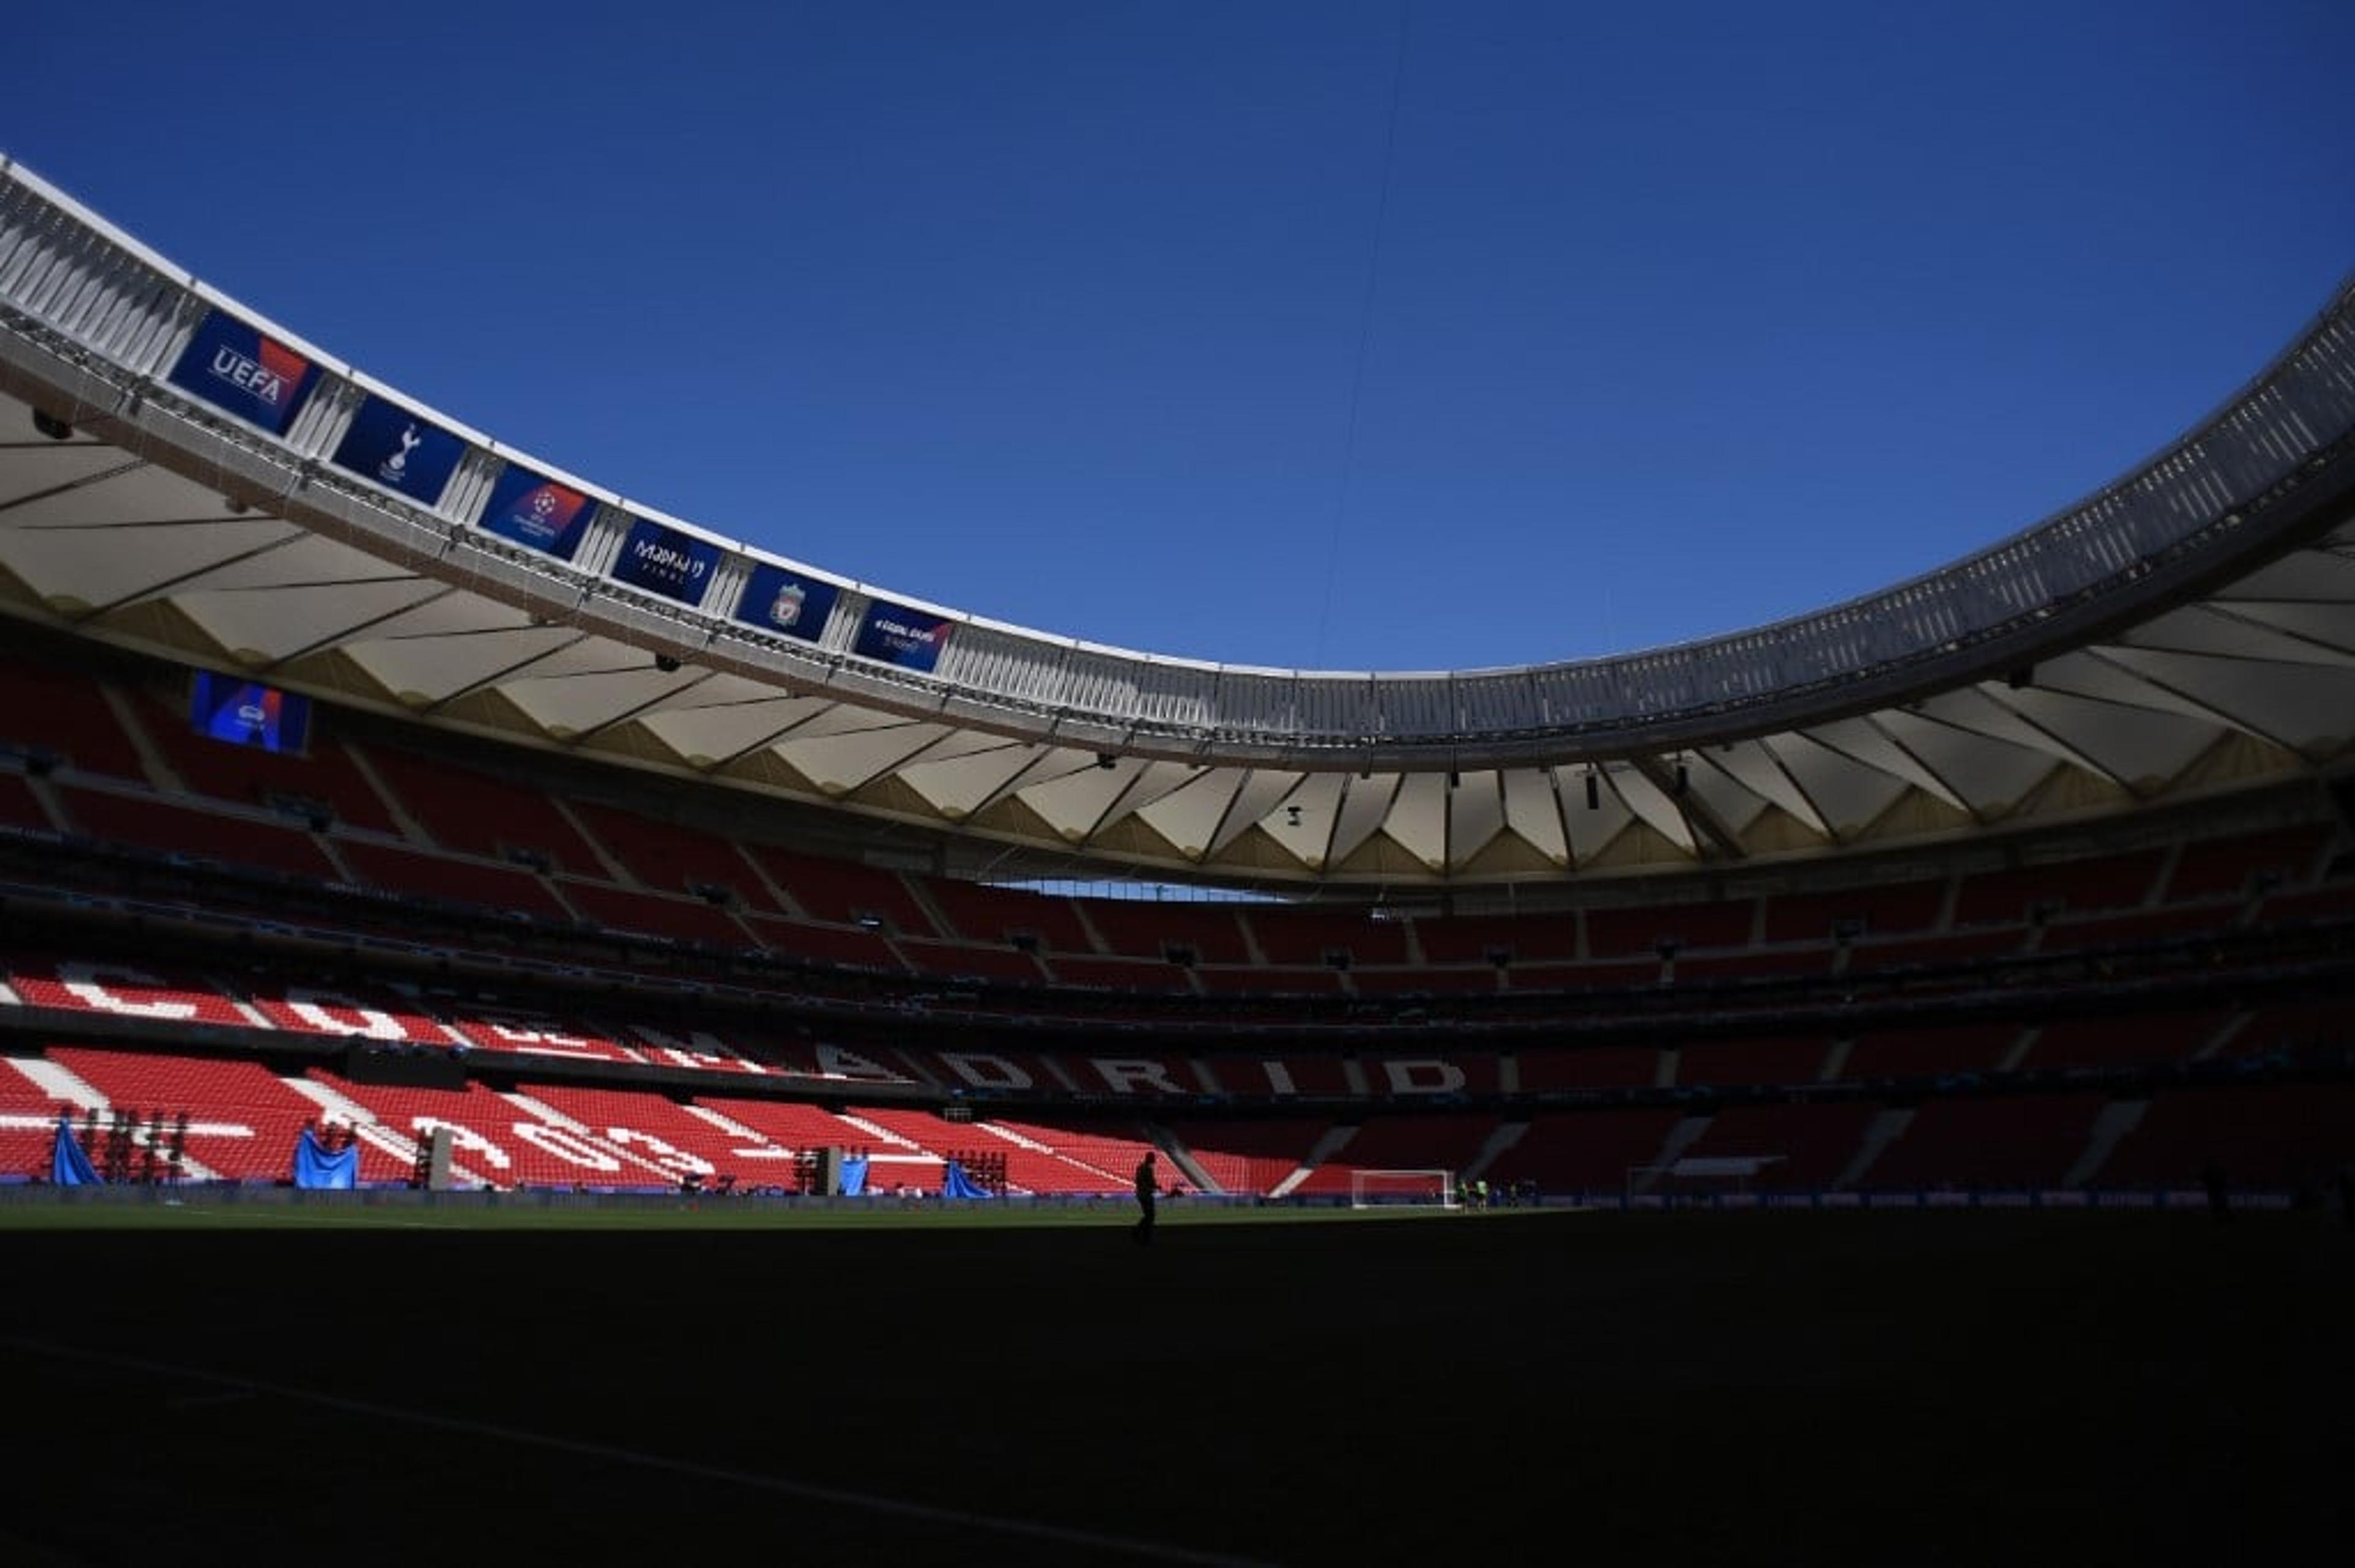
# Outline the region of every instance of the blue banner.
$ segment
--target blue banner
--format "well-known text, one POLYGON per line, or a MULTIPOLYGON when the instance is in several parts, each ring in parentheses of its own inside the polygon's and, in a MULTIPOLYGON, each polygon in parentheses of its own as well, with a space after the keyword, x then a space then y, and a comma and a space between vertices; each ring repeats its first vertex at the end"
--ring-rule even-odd
POLYGON ((974 1180, 958 1161, 951 1160, 944 1165, 943 1196, 952 1199, 987 1199, 996 1195, 974 1180))
POLYGON ((762 564, 754 568, 737 606, 736 617, 748 625, 814 642, 822 635, 839 592, 834 584, 778 565, 762 564))
POLYGON ((613 569, 613 576, 620 581, 667 597, 693 608, 699 605, 717 567, 720 553, 717 545, 643 518, 633 518, 631 528, 613 569))
POLYGON ((519 465, 509 464, 500 475, 479 524, 484 529, 568 560, 575 554, 594 509, 588 496, 519 465))
POLYGON ((878 600, 869 605, 858 629, 852 651, 861 656, 922 672, 932 671, 954 627, 951 618, 878 600))
POLYGON ((84 1151, 75 1141, 69 1118, 61 1114, 57 1124, 53 1144, 50 1179, 54 1184, 61 1186, 99 1185, 104 1184, 84 1151))
POLYGON ((356 1189, 359 1153, 357 1142, 331 1153, 325 1149, 310 1126, 304 1125, 300 1133, 293 1163, 293 1184, 297 1189, 346 1190, 356 1189))
POLYGON ((465 449, 459 438, 383 397, 368 396, 330 460, 335 465, 431 507, 437 503, 465 449))
POLYGON ((202 321, 167 379, 174 385, 275 435, 283 435, 318 376, 317 368, 304 356, 217 308, 202 321))

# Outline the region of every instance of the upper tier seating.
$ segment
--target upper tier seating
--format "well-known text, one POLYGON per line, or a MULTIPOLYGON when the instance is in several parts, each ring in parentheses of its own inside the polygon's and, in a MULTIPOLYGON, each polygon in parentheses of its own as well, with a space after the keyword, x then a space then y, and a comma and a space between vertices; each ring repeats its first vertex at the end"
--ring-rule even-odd
POLYGON ((340 880, 336 868, 309 832, 290 825, 185 805, 150 795, 67 786, 59 787, 59 796, 74 823, 91 837, 114 843, 231 865, 271 869, 325 883, 340 880))
POLYGON ((24 775, 0 771, 0 825, 40 831, 53 831, 53 824, 24 775))
POLYGON ((747 913, 741 921, 761 946, 781 956, 816 964, 895 973, 906 972, 907 966, 899 959, 885 938, 872 931, 858 927, 837 927, 747 913))
POLYGON ((1434 964, 1490 963, 1494 955, 1505 954, 1517 963, 1572 962, 1581 956, 1578 917, 1572 912, 1506 916, 1424 917, 1414 921, 1415 933, 1426 962, 1434 964))
POLYGON ((634 932, 679 941, 704 943, 720 948, 741 949, 756 945, 747 930, 728 911, 698 898, 645 892, 600 882, 558 878, 554 884, 558 892, 585 920, 610 931, 634 932))
POLYGON ((1764 938, 1768 944, 1820 942, 1842 936, 1882 936, 1930 931, 1937 923, 1947 886, 1941 881, 1874 886, 1817 893, 1775 894, 1767 900, 1764 938))
POLYGON ((337 841, 338 852, 356 878, 377 887, 436 900, 522 914, 563 924, 574 918, 536 872, 516 865, 422 851, 349 838, 337 841))
POLYGON ((1238 965, 1251 962, 1236 908, 1232 904, 1103 899, 1090 904, 1089 918, 1111 952, 1135 957, 1166 959, 1174 948, 1190 953, 1197 963, 1204 965, 1238 965))
POLYGON ((602 861, 547 794, 486 773, 454 765, 394 746, 371 744, 363 752, 367 762, 392 792, 408 816, 444 848, 495 859, 519 858, 545 859, 545 869, 593 877, 607 875, 602 861))
POLYGON ((1071 899, 936 877, 923 883, 925 893, 964 940, 987 946, 1004 946, 1018 936, 1033 938, 1039 946, 1057 954, 1093 954, 1096 949, 1071 899))
POLYGON ((150 781, 134 744, 119 722, 99 679, 82 672, 11 656, 0 659, 0 744, 45 752, 60 758, 76 770, 147 784, 150 781))
POLYGON ((1055 982, 1069 986, 1173 993, 1191 992, 1189 972, 1165 960, 1057 954, 1044 958, 1045 968, 1055 982))
POLYGON ((1343 987, 1337 970, 1302 967, 1279 969, 1252 965, 1228 966, 1204 966, 1194 971, 1204 991, 1221 994, 1271 996, 1283 995, 1329 996, 1340 993, 1343 987))
POLYGON ((2214 1037, 2224 1022, 2223 1013, 2195 1011, 2156 1015, 2115 1014, 2057 1020, 2042 1027, 2021 1065, 2032 1071, 2174 1065, 2188 1061, 2214 1037))
POLYGON ((1438 968, 1418 965, 1391 969, 1352 968, 1348 984, 1357 994, 1368 996, 1457 995, 1496 993, 1504 987, 1498 969, 1485 965, 1476 968, 1438 968))
POLYGON ((778 909, 758 872, 730 842, 709 833, 680 824, 659 821, 622 809, 587 802, 575 802, 572 808, 581 824, 629 874, 643 886, 664 893, 701 895, 705 888, 724 889, 736 903, 767 912, 778 909))
POLYGON ((928 937, 942 933, 897 873, 853 862, 796 853, 768 845, 749 844, 744 848, 779 890, 810 918, 841 926, 856 926, 873 920, 890 933, 928 937))
POLYGON ((2268 881, 2298 887, 2312 877, 2318 857, 2330 837, 2328 828, 2311 826, 2198 840, 2185 845, 2169 878, 2165 897, 2174 902, 2217 898, 2242 898, 2268 881))
POLYGON ((1832 1041, 1820 1034, 1786 1038, 1753 1038, 1729 1041, 1696 1041, 1680 1049, 1676 1083, 1691 1086, 1802 1085, 1820 1081, 1832 1041))
POLYGON ((1681 949, 1730 949, 1749 945, 1756 905, 1751 899, 1731 899, 1721 902, 1591 910, 1586 912, 1588 951, 1593 958, 1607 960, 1654 952, 1665 944, 1681 949))
POLYGON ((2041 908, 2075 912, 2135 908, 2147 901, 2166 857, 2161 850, 2149 851, 1987 872, 1964 877, 1956 897, 1954 922, 1957 927, 2015 923, 2025 920, 2041 908))
POLYGON ((1045 973, 1037 956, 1008 947, 984 946, 964 943, 935 942, 902 937, 893 944, 916 972, 954 979, 991 980, 1034 986, 1045 983, 1045 973))
POLYGON ((1401 921, 1373 919, 1368 912, 1270 905, 1252 907, 1243 914, 1264 960, 1271 965, 1310 966, 1325 965, 1337 954, 1354 965, 1399 965, 1408 963, 1407 926, 1401 921))
POLYGON ((1662 1052, 1652 1047, 1589 1047, 1551 1050, 1525 1048, 1516 1055, 1519 1086, 1525 1092, 1603 1088, 1647 1088, 1658 1083, 1662 1052))
POLYGON ((1956 1025, 1906 1030, 1882 1030, 1856 1038, 1839 1075, 1846 1079, 1913 1080, 1956 1074, 1979 1074, 1993 1072, 2021 1032, 2016 1026, 1956 1025))

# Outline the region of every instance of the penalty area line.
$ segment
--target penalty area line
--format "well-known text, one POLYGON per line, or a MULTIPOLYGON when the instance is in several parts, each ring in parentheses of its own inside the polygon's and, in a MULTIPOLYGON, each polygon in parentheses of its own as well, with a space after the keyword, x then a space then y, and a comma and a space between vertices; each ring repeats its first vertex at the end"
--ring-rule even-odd
POLYGON ((997 1515, 751 1472, 432 1412, 378 1403, 270 1381, 129 1356, 13 1338, 0 1338, 0 1346, 34 1357, 95 1364, 147 1375, 189 1380, 247 1395, 265 1395, 343 1413, 734 1486, 791 1499, 909 1520, 1023 1538, 1148 1561, 1205 1565, 1209 1568, 1267 1568, 1252 1559, 1015 1517, 997 1515))

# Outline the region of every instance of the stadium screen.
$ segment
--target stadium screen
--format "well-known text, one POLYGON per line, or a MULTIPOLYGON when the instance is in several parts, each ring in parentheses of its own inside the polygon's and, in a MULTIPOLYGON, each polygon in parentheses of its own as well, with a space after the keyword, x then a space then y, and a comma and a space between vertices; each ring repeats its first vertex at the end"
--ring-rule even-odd
POLYGON ((217 741, 273 752, 300 752, 306 742, 310 699, 254 682, 200 670, 194 673, 190 720, 197 731, 217 741))

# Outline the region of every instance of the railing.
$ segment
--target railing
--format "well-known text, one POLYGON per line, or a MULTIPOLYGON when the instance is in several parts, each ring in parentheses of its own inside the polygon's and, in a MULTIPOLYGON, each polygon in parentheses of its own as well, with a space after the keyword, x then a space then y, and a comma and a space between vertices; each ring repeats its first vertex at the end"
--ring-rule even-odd
POLYGON ((292 513, 314 485, 366 521, 380 548, 432 571, 429 557, 600 612, 628 634, 695 642, 737 666, 904 710, 943 711, 1107 748, 1184 749, 1198 761, 1277 756, 1300 765, 1570 759, 1634 745, 1681 724, 1734 724, 1774 709, 1835 703, 1870 683, 1979 656, 1989 665, 2060 613, 2098 603, 2122 607, 2159 568, 2228 553, 2284 487, 2341 461, 2355 422, 2355 283, 2341 287, 2311 328, 2215 415, 2139 468, 2083 501, 1974 555, 1867 597, 1730 635, 1614 656, 1502 669, 1406 674, 1271 669, 1186 661, 1082 643, 891 597, 663 517, 506 449, 332 360, 171 265, 31 175, 0 159, 0 334, 96 379, 133 411, 150 404, 181 420, 162 441, 228 443, 282 483, 292 513), (207 407, 165 380, 202 324, 218 312, 290 347, 320 368, 318 381, 282 437, 207 407), (335 466, 336 443, 371 397, 454 433, 465 448, 444 491, 426 503, 335 466), (482 527, 496 482, 509 464, 527 466, 590 496, 594 514, 577 548, 559 558, 510 543, 482 527), (693 596, 616 579, 623 536, 643 520, 713 554, 693 596), (747 601, 753 571, 785 569, 836 595, 820 625, 781 636, 747 601), (861 656, 859 634, 877 607, 935 619, 947 628, 930 669, 861 656))

